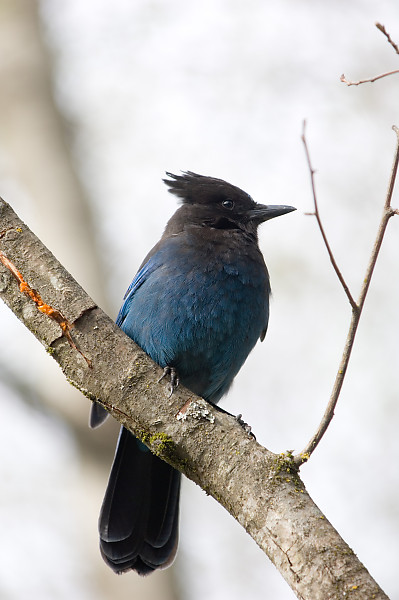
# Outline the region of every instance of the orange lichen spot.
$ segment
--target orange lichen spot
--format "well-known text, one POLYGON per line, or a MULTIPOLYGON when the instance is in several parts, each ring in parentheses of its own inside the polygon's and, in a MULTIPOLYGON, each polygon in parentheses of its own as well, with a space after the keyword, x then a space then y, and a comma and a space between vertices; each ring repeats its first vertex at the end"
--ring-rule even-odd
POLYGON ((20 292, 26 295, 35 303, 39 311, 53 320, 60 326, 62 333, 67 339, 72 348, 73 348, 82 355, 89 367, 92 366, 91 361, 85 356, 72 339, 70 331, 73 327, 73 323, 71 323, 63 316, 61 312, 47 304, 43 301, 39 293, 26 282, 20 272, 10 260, 0 250, 0 260, 10 271, 17 280, 19 284, 20 292))

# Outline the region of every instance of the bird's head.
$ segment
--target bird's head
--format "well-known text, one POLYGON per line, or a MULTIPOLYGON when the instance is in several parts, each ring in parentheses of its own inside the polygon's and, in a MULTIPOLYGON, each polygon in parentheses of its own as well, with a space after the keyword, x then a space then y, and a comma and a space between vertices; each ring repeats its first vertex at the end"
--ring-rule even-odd
POLYGON ((296 210, 293 206, 257 204, 248 194, 239 188, 221 179, 201 175, 188 171, 179 176, 171 173, 166 173, 169 178, 163 180, 168 187, 170 192, 181 199, 183 206, 179 211, 181 219, 189 217, 190 223, 220 229, 243 229, 251 233, 256 233, 257 227, 263 222, 273 218, 296 210))

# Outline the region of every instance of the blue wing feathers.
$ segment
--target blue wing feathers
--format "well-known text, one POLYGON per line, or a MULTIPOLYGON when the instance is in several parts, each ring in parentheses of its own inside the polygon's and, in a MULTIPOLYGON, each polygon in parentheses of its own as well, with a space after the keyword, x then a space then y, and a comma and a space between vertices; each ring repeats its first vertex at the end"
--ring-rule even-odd
POLYGON ((144 282, 149 275, 156 267, 155 262, 150 259, 138 272, 135 276, 132 282, 126 292, 124 297, 124 301, 119 311, 118 315, 116 319, 116 324, 121 327, 129 311, 132 300, 135 292, 144 282))

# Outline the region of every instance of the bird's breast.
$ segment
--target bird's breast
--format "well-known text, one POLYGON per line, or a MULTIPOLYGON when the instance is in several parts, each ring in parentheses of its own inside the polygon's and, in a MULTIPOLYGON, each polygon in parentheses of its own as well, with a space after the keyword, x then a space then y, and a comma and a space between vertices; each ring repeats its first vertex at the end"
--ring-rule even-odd
POLYGON ((207 398, 216 401, 228 387, 267 325, 269 306, 269 282, 267 270, 259 250, 246 253, 242 247, 239 252, 225 244, 210 244, 206 241, 203 245, 185 244, 178 249, 172 242, 158 258, 159 265, 135 292, 123 329, 161 366, 171 365, 177 367, 181 379, 189 388, 207 398))

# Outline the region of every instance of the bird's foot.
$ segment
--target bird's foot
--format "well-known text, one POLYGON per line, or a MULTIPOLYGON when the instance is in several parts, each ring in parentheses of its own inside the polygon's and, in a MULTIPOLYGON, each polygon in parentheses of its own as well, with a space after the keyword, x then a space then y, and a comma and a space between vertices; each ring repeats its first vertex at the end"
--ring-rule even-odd
POLYGON ((252 427, 248 424, 242 419, 242 414, 238 414, 235 418, 237 422, 243 429, 248 435, 248 436, 252 438, 256 441, 256 437, 255 436, 252 432, 252 427))
POLYGON ((175 389, 178 387, 179 383, 179 379, 177 371, 174 367, 167 366, 163 369, 163 373, 161 377, 159 378, 158 383, 160 383, 164 378, 169 376, 170 377, 169 398, 171 397, 175 389))
POLYGON ((222 408, 214 404, 213 403, 214 408, 218 411, 222 413, 226 414, 233 418, 248 435, 248 436, 256 441, 256 436, 252 433, 252 429, 250 425, 245 422, 242 418, 242 414, 240 414, 236 416, 222 408))

